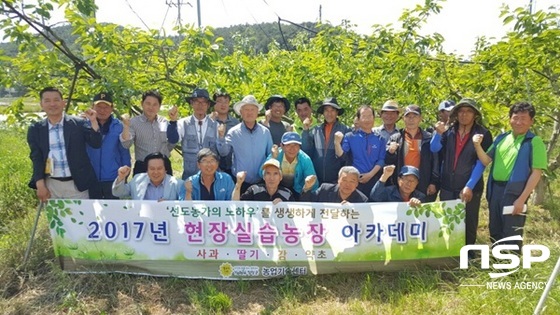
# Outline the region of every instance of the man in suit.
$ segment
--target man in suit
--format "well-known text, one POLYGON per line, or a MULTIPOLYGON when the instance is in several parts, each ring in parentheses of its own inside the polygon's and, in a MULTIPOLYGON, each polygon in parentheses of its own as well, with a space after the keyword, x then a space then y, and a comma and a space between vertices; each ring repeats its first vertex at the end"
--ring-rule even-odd
POLYGON ((93 148, 100 148, 102 140, 95 110, 91 109, 86 110, 84 114, 90 125, 83 119, 65 114, 64 110, 66 103, 63 99, 62 94, 57 88, 47 87, 40 91, 40 105, 47 118, 34 124, 28 130, 27 139, 30 149, 30 156, 33 166, 33 174, 28 186, 37 190, 37 198, 43 202, 50 198, 67 199, 89 199, 88 189, 97 180, 86 150, 86 143, 93 148))
POLYGON ((166 166, 166 156, 159 152, 147 155, 143 162, 147 167, 147 172, 134 175, 129 184, 125 182, 132 169, 128 166, 121 166, 118 171, 118 176, 113 183, 112 190, 113 195, 120 197, 130 197, 135 200, 178 200, 179 194, 184 181, 176 179, 167 173, 166 166))

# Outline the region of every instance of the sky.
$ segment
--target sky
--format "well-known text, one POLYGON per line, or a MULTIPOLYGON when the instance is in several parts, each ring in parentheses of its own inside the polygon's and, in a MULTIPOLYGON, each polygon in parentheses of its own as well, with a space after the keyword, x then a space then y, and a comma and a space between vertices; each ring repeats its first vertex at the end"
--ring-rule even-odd
MULTIPOLYGON (((400 25, 398 20, 405 8, 409 9, 424 2, 419 0, 244 0, 200 0, 201 26, 223 27, 240 24, 250 24, 279 21, 277 17, 297 23, 327 21, 334 25, 339 25, 345 19, 356 25, 355 30, 362 34, 371 34, 371 26, 377 24, 386 25, 391 23, 396 30, 400 25)), ((482 36, 499 39, 512 29, 512 25, 504 26, 500 17, 500 8, 505 3, 511 8, 528 7, 531 2, 534 10, 548 10, 551 5, 560 8, 560 0, 448 0, 442 3, 442 11, 437 15, 431 17, 421 31, 426 34, 437 32, 445 37, 444 48, 446 52, 467 56, 473 48, 477 37, 482 36)), ((197 0, 95 0, 98 7, 97 18, 99 22, 110 22, 144 28, 165 29, 168 34, 178 22, 179 10, 182 24, 191 24, 197 26, 197 0), (182 5, 178 8, 177 1, 181 1, 182 5)))

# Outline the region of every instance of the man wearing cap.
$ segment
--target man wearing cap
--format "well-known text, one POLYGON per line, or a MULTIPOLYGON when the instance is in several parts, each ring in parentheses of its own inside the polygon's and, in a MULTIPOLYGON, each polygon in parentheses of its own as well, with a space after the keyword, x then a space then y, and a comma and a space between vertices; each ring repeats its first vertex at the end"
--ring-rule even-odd
POLYGON ((301 135, 303 131, 303 126, 306 119, 310 120, 309 121, 310 129, 316 126, 316 122, 313 118, 313 110, 311 106, 311 101, 306 97, 302 97, 297 99, 294 103, 295 108, 297 117, 294 121, 293 130, 297 132, 301 135))
POLYGON ((282 135, 287 131, 291 131, 291 126, 289 123, 282 121, 284 114, 288 112, 290 107, 290 103, 289 100, 281 95, 273 95, 266 101, 265 106, 265 118, 259 122, 269 129, 273 140, 273 144, 280 145, 282 135))
POLYGON ((443 122, 444 124, 449 125, 450 121, 449 120, 450 114, 453 109, 455 105, 455 102, 451 100, 443 100, 438 106, 438 120, 439 122, 443 122))
POLYGON ((268 159, 262 166, 262 175, 265 182, 252 185, 239 197, 242 184, 245 180, 246 172, 241 172, 237 173, 237 182, 234 191, 232 200, 272 201, 275 204, 284 201, 296 201, 291 191, 291 190, 281 185, 282 177, 282 173, 279 161, 275 159, 268 159))
POLYGON ((423 202, 426 196, 421 192, 416 189, 420 179, 419 170, 415 167, 406 165, 401 168, 398 178, 397 185, 386 186, 386 182, 393 174, 395 170, 395 165, 388 165, 383 168, 383 173, 378 181, 373 188, 370 195, 370 200, 374 202, 407 202, 411 206, 418 206, 423 202))
POLYGON ((363 203, 368 201, 368 197, 357 189, 359 182, 359 172, 354 166, 344 166, 339 171, 337 184, 327 183, 323 183, 317 190, 313 191, 311 189, 315 183, 316 177, 309 177, 306 181, 302 193, 300 197, 300 201, 316 202, 347 203, 363 203))
POLYGON ((375 117, 373 108, 364 104, 358 110, 356 114, 359 128, 355 131, 346 133, 341 141, 341 133, 335 134, 335 151, 337 156, 346 158, 348 163, 350 163, 360 171, 359 185, 358 189, 367 196, 370 192, 380 175, 380 171, 384 165, 386 150, 386 141, 373 131, 375 117))
POLYGON ((396 123, 399 117, 400 111, 399 105, 396 101, 392 100, 387 100, 382 107, 380 115, 383 122, 383 124, 379 127, 374 128, 374 132, 376 133, 388 143, 390 137, 394 134, 398 134, 399 132, 398 128, 396 127, 396 123))
MULTIPOLYGON (((489 174, 486 196, 488 201, 490 238, 492 243, 504 238, 523 234, 526 217, 525 213, 527 200, 539 181, 548 163, 545 146, 543 140, 530 131, 536 112, 535 108, 528 102, 520 102, 510 106, 509 117, 512 130, 497 136, 486 153, 482 147, 483 135, 477 133, 473 137, 473 141, 479 160, 467 184, 462 193, 463 200, 469 201, 473 194, 473 188, 481 176, 485 165, 492 164, 489 174), (511 208, 510 213, 506 211, 509 206, 511 208)), ((507 242, 514 243, 521 247, 522 241, 507 242)))
MULTIPOLYGON (((167 134, 168 120, 162 116, 158 115, 163 98, 157 90, 150 90, 142 93, 142 115, 131 118, 127 115, 123 115, 122 119, 123 125, 123 130, 120 136, 120 140, 125 148, 130 148, 134 143, 134 154, 135 162, 133 171, 133 175, 147 171, 147 167, 144 162, 145 157, 149 154, 157 152, 161 152, 165 157, 165 165, 166 171, 169 175, 173 175, 169 157, 171 151, 175 145, 168 142, 167 134)), ((170 113, 177 110, 175 107, 170 110, 170 113)))
POLYGON ((419 171, 419 182, 417 188, 419 191, 427 195, 426 202, 433 202, 437 195, 437 188, 439 185, 439 164, 438 155, 430 151, 430 141, 432 136, 429 132, 422 130, 419 126, 422 119, 420 106, 414 105, 410 105, 406 107, 403 117, 405 128, 390 137, 388 148, 386 154, 385 165, 396 165, 396 169, 388 184, 397 185, 397 175, 403 166, 408 165, 416 167, 419 171))
MULTIPOLYGON (((299 134, 295 132, 286 132, 282 137, 280 151, 275 144, 272 149, 272 152, 267 159, 273 158, 279 161, 283 177, 281 182, 283 186, 291 189, 295 196, 296 200, 298 199, 304 186, 306 178, 310 176, 316 176, 313 164, 311 160, 307 154, 301 150, 301 138, 299 134)), ((318 183, 316 182, 311 189, 314 190, 318 188, 318 183)))
POLYGON ((234 105, 235 112, 242 117, 242 123, 231 128, 226 135, 225 128, 223 124, 218 127, 218 136, 217 146, 219 153, 222 157, 226 156, 233 151, 232 162, 232 173, 236 174, 242 171, 247 172, 242 188, 241 194, 251 185, 260 181, 259 171, 261 166, 266 159, 272 147, 272 139, 269 130, 262 125, 257 123, 258 114, 263 106, 259 104, 253 95, 248 95, 234 105))
POLYGON ((231 200, 234 187, 234 183, 230 175, 223 172, 218 172, 219 156, 208 148, 202 148, 197 155, 199 172, 189 177, 185 182, 179 193, 179 200, 231 200))
POLYGON ((184 180, 198 172, 197 161, 197 154, 203 148, 208 148, 217 154, 216 140, 217 142, 217 123, 208 117, 207 112, 210 106, 214 104, 214 101, 210 100, 208 90, 196 88, 193 92, 191 96, 187 98, 187 102, 193 107, 193 114, 177 121, 178 115, 176 110, 169 111, 170 122, 167 131, 167 136, 169 143, 174 144, 181 142, 181 146, 183 159, 183 170, 182 179, 184 180))
POLYGON ((131 157, 128 149, 121 144, 119 137, 123 129, 123 125, 121 121, 113 116, 113 101, 111 95, 104 92, 95 95, 93 99, 93 108, 97 114, 97 120, 102 137, 102 141, 101 148, 94 148, 88 144, 87 147, 87 152, 96 175, 97 181, 89 189, 89 195, 90 199, 119 199, 112 194, 112 184, 114 180, 118 175, 118 169, 123 166, 131 166, 131 157))
POLYGON ((65 114, 64 109, 66 105, 61 92, 55 87, 46 87, 39 92, 41 109, 45 112, 46 118, 31 125, 28 130, 27 137, 33 169, 29 187, 35 189, 37 197, 42 203, 51 198, 58 199, 89 199, 88 190, 96 180, 95 173, 87 154, 86 143, 95 149, 101 146, 102 138, 96 117, 97 113, 92 109, 86 110, 84 114, 90 124, 83 119, 65 114))
MULTIPOLYGON (((474 99, 464 98, 453 108, 449 116, 450 128, 445 122, 440 121, 436 124, 434 133, 431 143, 431 151, 439 154, 441 163, 440 196, 440 201, 459 199, 462 190, 467 183, 478 160, 476 150, 471 137, 476 134, 482 134, 484 137, 481 146, 485 152, 492 145, 492 135, 485 127, 480 124, 481 114, 474 99)), ((466 232, 466 245, 475 244, 479 218, 480 203, 484 187, 484 182, 481 178, 473 188, 472 198, 466 204, 465 228, 466 232)))
MULTIPOLYGON (((214 110, 211 115, 211 118, 219 124, 224 124, 226 133, 233 127, 238 124, 239 124, 239 120, 231 115, 229 114, 230 108, 231 96, 226 91, 220 90, 215 92, 213 96, 213 100, 215 101, 214 110)), ((230 175, 232 178, 235 177, 232 173, 231 169, 232 165, 232 153, 230 152, 226 157, 220 157, 220 163, 219 168, 223 171, 230 175)))
POLYGON ((338 116, 343 114, 344 110, 338 103, 335 97, 325 98, 323 103, 317 110, 318 114, 323 114, 325 120, 322 124, 310 129, 311 121, 304 122, 304 129, 302 133, 302 148, 307 155, 312 159, 319 183, 336 183, 338 178, 338 173, 341 167, 345 165, 345 159, 337 157, 335 153, 334 140, 336 132, 340 132, 344 134, 351 131, 350 128, 338 121, 338 116))

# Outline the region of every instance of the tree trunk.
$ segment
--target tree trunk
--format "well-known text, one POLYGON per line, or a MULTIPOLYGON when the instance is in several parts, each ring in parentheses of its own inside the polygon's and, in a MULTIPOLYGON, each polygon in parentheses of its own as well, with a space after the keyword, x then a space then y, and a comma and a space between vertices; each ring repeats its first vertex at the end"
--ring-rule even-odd
POLYGON ((546 190, 548 183, 548 182, 547 178, 543 176, 539 182, 534 190, 534 192, 532 198, 532 203, 535 205, 542 205, 545 199, 546 190))

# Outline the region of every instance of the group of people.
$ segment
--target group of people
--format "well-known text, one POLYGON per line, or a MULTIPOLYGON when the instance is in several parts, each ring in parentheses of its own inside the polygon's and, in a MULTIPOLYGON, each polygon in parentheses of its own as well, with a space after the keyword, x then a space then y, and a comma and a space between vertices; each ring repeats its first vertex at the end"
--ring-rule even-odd
POLYGON ((40 92, 40 104, 47 118, 29 127, 28 135, 33 171, 30 186, 37 189, 37 196, 42 202, 50 198, 69 199, 113 199, 125 197, 146 200, 224 200, 303 201, 348 203, 365 202, 407 202, 413 207, 425 202, 451 200, 460 198, 466 202, 466 244, 475 244, 480 204, 484 185, 482 178, 484 167, 492 163, 487 191, 490 213, 490 233, 493 240, 522 233, 525 217, 522 212, 529 196, 537 184, 547 164, 546 151, 542 139, 529 131, 535 116, 535 108, 529 103, 517 103, 510 107, 509 117, 512 130, 494 138, 481 122, 481 113, 475 100, 464 98, 457 103, 447 100, 438 105, 438 121, 433 128, 422 129, 422 108, 411 104, 402 109, 395 100, 386 101, 380 109, 381 126, 374 127, 376 111, 366 104, 358 108, 352 128, 338 120, 345 110, 334 97, 326 98, 315 111, 322 121, 314 117, 310 99, 302 98, 295 100, 297 117, 293 124, 286 122, 285 116, 290 110, 290 101, 281 95, 272 95, 262 106, 253 95, 248 95, 232 106, 240 121, 230 114, 231 95, 219 90, 211 97, 206 89, 195 89, 186 100, 192 108, 190 117, 179 118, 179 109, 174 105, 168 112, 169 120, 160 115, 162 96, 156 91, 148 91, 142 94, 142 115, 131 118, 124 114, 121 121, 113 115, 113 101, 110 93, 99 93, 93 99, 92 108, 84 112, 85 119, 64 114, 65 102, 59 89, 48 87, 40 92), (181 179, 174 178, 169 155, 178 144, 182 153, 183 169, 181 179), (513 205, 513 215, 503 215, 503 207, 513 205), (133 144, 135 162, 132 169, 129 149, 133 144), (258 122, 259 114, 264 107, 265 117, 258 122), (396 127, 401 118, 404 128, 396 127))

